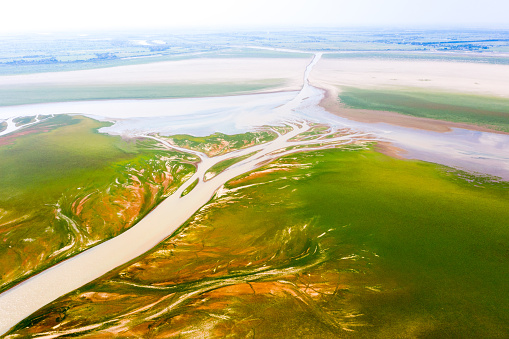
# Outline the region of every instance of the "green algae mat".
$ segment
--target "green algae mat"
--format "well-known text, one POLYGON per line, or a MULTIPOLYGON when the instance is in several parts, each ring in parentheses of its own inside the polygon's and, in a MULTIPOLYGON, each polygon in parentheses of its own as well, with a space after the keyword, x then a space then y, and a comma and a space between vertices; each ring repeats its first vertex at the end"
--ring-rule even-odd
POLYGON ((180 230, 149 253, 43 308, 17 326, 11 333, 29 337, 33 334, 50 331, 60 334, 96 338, 106 336, 164 338, 226 337, 401 338, 485 337, 500 338, 509 336, 509 298, 506 291, 509 274, 509 185, 494 178, 477 176, 429 163, 394 159, 369 149, 350 148, 305 153, 289 156, 230 181, 221 192, 191 218, 180 230))
POLYGON ((126 140, 98 133, 98 128, 108 125, 85 117, 61 115, 0 138, 0 291, 56 263, 121 233, 135 223, 178 187, 189 173, 194 172, 193 159, 182 153, 158 149, 152 141, 130 139, 126 140))
POLYGON ((395 112, 413 116, 427 118, 472 124, 491 128, 502 131, 509 132, 509 99, 474 95, 439 92, 405 88, 401 89, 362 89, 350 87, 344 87, 339 95, 340 101, 349 107, 353 108, 395 112))

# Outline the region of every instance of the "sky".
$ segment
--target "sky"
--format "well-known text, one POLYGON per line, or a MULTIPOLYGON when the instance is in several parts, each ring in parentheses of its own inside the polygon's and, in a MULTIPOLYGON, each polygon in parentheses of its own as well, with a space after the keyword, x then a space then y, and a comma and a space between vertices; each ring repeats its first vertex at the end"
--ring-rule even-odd
POLYGON ((0 33, 105 30, 184 28, 223 28, 242 27, 246 28, 349 27, 388 26, 395 27, 430 27, 437 26, 441 28, 469 27, 474 28, 509 28, 509 0, 311 0, 134 0, 9 0, 2 3, 0 15, 0 33))

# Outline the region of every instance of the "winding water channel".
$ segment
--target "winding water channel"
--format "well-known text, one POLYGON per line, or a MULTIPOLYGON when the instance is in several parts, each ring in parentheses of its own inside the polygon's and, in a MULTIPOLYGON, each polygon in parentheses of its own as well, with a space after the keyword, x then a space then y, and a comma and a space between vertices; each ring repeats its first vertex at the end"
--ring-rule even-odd
MULTIPOLYGON (((136 225, 120 235, 50 268, 14 287, 0 295, 0 333, 3 333, 38 309, 61 296, 74 290, 146 252, 173 233, 202 206, 208 202, 216 190, 230 179, 254 169, 278 157, 293 153, 320 148, 333 147, 338 144, 346 144, 358 139, 365 141, 370 136, 364 133, 354 133, 344 136, 336 136, 323 140, 289 141, 293 138, 311 127, 305 120, 296 122, 286 122, 294 129, 286 134, 281 134, 273 141, 211 158, 201 153, 175 147, 162 140, 152 136, 145 136, 158 140, 169 148, 192 153, 200 158, 195 174, 171 196, 164 201, 136 225), (255 154, 241 161, 209 180, 204 180, 205 173, 214 165, 228 158, 245 156, 254 152, 255 154), (197 179, 199 184, 189 193, 181 198, 183 191, 197 179), (288 147, 302 146, 296 149, 288 147)), ((309 86, 305 85, 295 98, 277 109, 281 111, 289 111, 298 107, 304 100, 309 86)), ((306 77, 320 56, 317 55, 306 71, 306 77)), ((333 136, 337 131, 332 128, 328 136, 333 136)))
MULTIPOLYGON (((322 55, 317 53, 304 72, 304 81, 301 91, 276 95, 249 96, 254 100, 259 97, 261 102, 251 111, 231 115, 240 122, 246 120, 252 125, 273 122, 283 123, 294 128, 289 133, 281 134, 273 141, 215 157, 208 157, 204 154, 172 146, 162 139, 148 134, 154 132, 150 118, 146 118, 148 125, 139 124, 137 130, 128 130, 133 127, 127 123, 120 130, 114 125, 105 131, 117 133, 130 131, 130 135, 155 139, 167 147, 194 154, 200 158, 195 174, 182 186, 137 224, 122 234, 52 267, 1 294, 0 299, 0 334, 6 332, 13 326, 40 308, 61 296, 74 290, 148 251, 173 233, 200 208, 207 203, 217 190, 230 179, 254 169, 276 158, 292 153, 372 140, 388 140, 402 146, 414 157, 441 163, 463 166, 467 169, 486 163, 495 165, 503 177, 509 178, 509 136, 486 134, 466 134, 461 129, 448 134, 435 135, 431 133, 381 124, 367 124, 355 123, 333 116, 318 106, 324 92, 308 83, 310 73, 322 55), (291 141, 297 135, 311 128, 309 121, 321 121, 331 125, 328 139, 291 141), (204 180, 205 173, 214 165, 228 158, 249 156, 209 180, 204 180), (349 135, 336 136, 337 128, 353 128, 349 135), (198 185, 182 198, 182 192, 197 179, 198 185), (261 119, 248 119, 253 113, 265 117, 261 119), (284 98, 285 104, 277 105, 284 98)), ((21 109, 36 111, 38 106, 50 111, 58 106, 53 104, 43 106, 33 105, 21 109)), ((192 117, 183 120, 182 129, 189 125, 191 120, 197 121, 192 117)), ((8 121, 8 133, 14 130, 11 117, 8 121)), ((119 100, 104 104, 115 107, 119 100)), ((7 108, 1 108, 0 117, 7 112, 7 108)), ((201 104, 211 103, 215 100, 203 100, 201 104)), ((93 109, 88 113, 102 115, 93 109)), ((237 99, 240 103, 243 99, 240 95, 237 99)), ((168 129, 167 134, 176 131, 168 129)))

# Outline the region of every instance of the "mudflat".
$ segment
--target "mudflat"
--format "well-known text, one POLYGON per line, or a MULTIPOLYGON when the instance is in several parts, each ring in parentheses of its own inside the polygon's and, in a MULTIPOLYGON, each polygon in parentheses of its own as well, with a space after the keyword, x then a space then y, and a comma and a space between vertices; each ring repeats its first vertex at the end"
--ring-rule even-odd
POLYGON ((504 134, 509 134, 509 133, 490 128, 472 124, 453 122, 426 118, 416 117, 389 111, 384 111, 365 109, 360 109, 350 108, 340 102, 338 96, 340 90, 333 86, 325 86, 321 85, 325 92, 324 96, 319 105, 329 112, 344 118, 364 123, 385 123, 398 126, 418 129, 436 132, 449 132, 454 128, 458 128, 477 131, 504 134))
POLYGON ((404 61, 373 59, 340 59, 322 58, 313 70, 309 80, 315 85, 326 84, 337 86, 346 86, 364 88, 385 88, 412 87, 438 91, 440 90, 457 93, 464 93, 509 98, 509 87, 507 83, 509 76, 509 65, 486 64, 461 62, 430 61, 412 60, 404 61))
POLYGON ((253 81, 283 81, 285 85, 277 90, 298 90, 302 85, 302 71, 309 62, 309 58, 289 58, 281 59, 259 58, 213 59, 201 58, 184 60, 159 62, 154 63, 75 71, 31 74, 8 76, 0 76, 0 86, 27 85, 108 85, 139 84, 143 85, 152 84, 180 84, 191 83, 204 84, 253 81))
POLYGON ((368 59, 322 59, 316 66, 310 77, 310 81, 314 86, 324 89, 326 93, 320 105, 329 112, 348 119, 366 123, 385 123, 400 126, 439 132, 447 132, 454 128, 458 128, 507 134, 507 132, 501 131, 488 127, 467 123, 446 121, 407 115, 385 110, 357 109, 347 107, 339 98, 342 88, 354 88, 374 90, 409 91, 418 91, 434 93, 450 93, 462 95, 474 95, 504 99, 509 98, 509 88, 506 83, 509 78, 509 65, 503 65, 432 61, 403 61, 368 59))

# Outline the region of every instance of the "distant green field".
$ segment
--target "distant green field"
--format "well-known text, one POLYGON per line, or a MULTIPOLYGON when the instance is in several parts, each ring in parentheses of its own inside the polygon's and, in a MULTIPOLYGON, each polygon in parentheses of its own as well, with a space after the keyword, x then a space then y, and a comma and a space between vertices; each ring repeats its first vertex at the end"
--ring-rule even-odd
POLYGON ((492 181, 491 177, 478 177, 425 162, 397 160, 370 150, 342 150, 338 149, 288 156, 260 169, 236 178, 225 186, 233 191, 214 199, 197 213, 176 234, 136 261, 118 269, 45 307, 18 325, 13 332, 23 337, 43 331, 76 331, 74 335, 106 335, 110 329, 127 336, 137 333, 149 333, 153 338, 184 337, 237 337, 390 338, 503 338, 509 335, 509 296, 506 292, 509 275, 509 208, 509 183, 492 181))
POLYGON ((177 84, 155 85, 119 85, 97 86, 57 86, 53 85, 41 86, 35 86, 31 85, 23 86, 4 86, 0 87, 0 106, 5 106, 51 102, 57 102, 87 100, 132 99, 151 99, 170 98, 193 97, 203 97, 227 95, 231 95, 275 88, 285 84, 284 79, 273 79, 269 80, 249 82, 240 84, 234 83, 196 84, 177 84))
POLYGON ((149 54, 145 51, 136 51, 132 52, 139 55, 132 57, 109 59, 96 59, 97 55, 93 54, 81 55, 85 59, 73 61, 66 48, 62 51, 65 56, 60 55, 57 62, 28 64, 12 64, 0 63, 0 75, 9 75, 73 71, 79 70, 94 69, 133 65, 146 64, 158 62, 210 58, 309 58, 312 53, 304 53, 282 52, 271 50, 264 50, 238 47, 240 48, 220 48, 216 50, 203 50, 199 52, 188 50, 183 50, 179 53, 162 55, 153 54, 149 54))
POLYGON ((461 94, 434 92, 422 90, 402 89, 363 89, 348 87, 342 87, 339 95, 340 101, 346 105, 353 108, 389 111, 420 117, 479 125, 503 131, 509 132, 509 99, 461 94))
POLYGON ((476 54, 441 52, 433 52, 413 51, 409 50, 405 51, 384 51, 372 49, 367 51, 348 51, 348 53, 341 52, 339 53, 326 53, 323 57, 327 59, 375 59, 398 60, 406 61, 411 60, 427 60, 450 62, 461 62, 491 64, 498 64, 509 65, 509 59, 503 55, 491 54, 486 53, 484 54, 480 53, 476 54))

